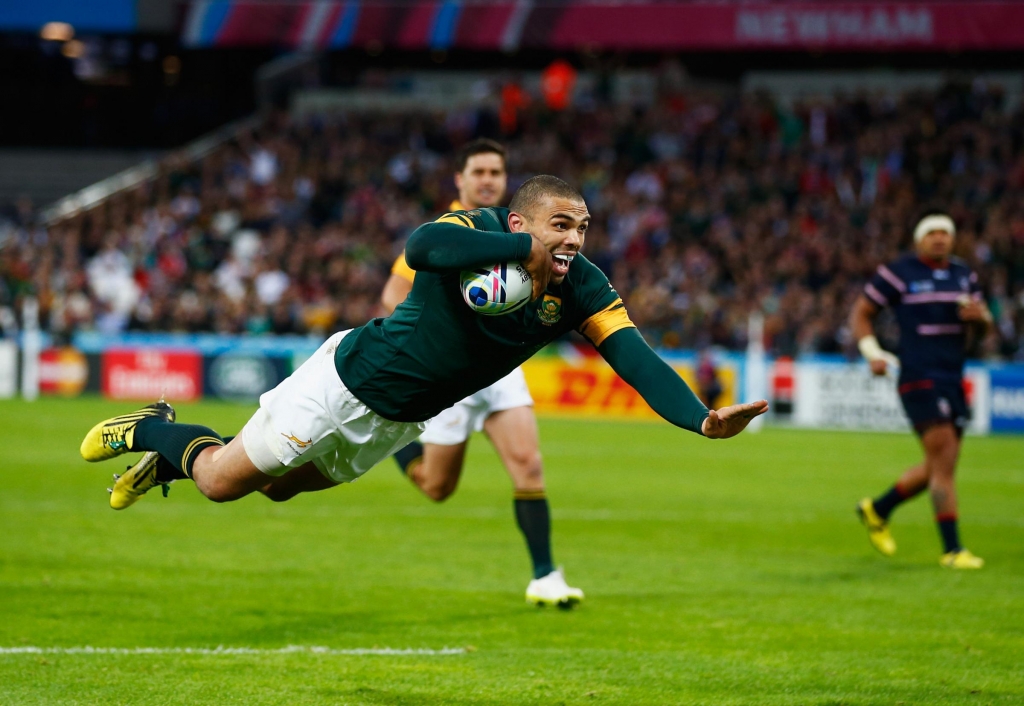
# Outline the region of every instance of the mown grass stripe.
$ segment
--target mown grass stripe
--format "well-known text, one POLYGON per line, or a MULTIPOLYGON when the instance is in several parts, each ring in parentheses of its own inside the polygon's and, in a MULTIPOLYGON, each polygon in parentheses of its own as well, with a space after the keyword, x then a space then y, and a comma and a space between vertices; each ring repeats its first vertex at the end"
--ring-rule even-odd
POLYGON ((32 646, 0 647, 0 655, 43 654, 76 655, 179 655, 183 654, 208 655, 276 655, 301 653, 306 654, 368 656, 445 656, 465 654, 470 650, 461 647, 426 648, 334 648, 323 646, 311 646, 293 645, 280 648, 230 647, 219 646, 214 648, 194 647, 143 647, 127 648, 86 646, 72 647, 46 647, 32 646))

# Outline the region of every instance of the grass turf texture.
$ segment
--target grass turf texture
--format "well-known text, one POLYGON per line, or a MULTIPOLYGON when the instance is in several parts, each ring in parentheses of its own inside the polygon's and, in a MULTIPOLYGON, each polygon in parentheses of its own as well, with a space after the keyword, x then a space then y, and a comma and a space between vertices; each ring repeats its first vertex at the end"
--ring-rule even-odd
MULTIPOLYGON (((912 436, 773 431, 711 443, 665 425, 542 420, 542 440, 554 517, 555 555, 588 599, 577 611, 535 610, 522 601, 529 574, 524 544, 514 525, 510 487, 489 444, 474 440, 461 488, 446 505, 432 506, 388 463, 352 485, 274 505, 259 495, 220 507, 203 499, 188 481, 175 483, 167 500, 155 491, 126 512, 109 510, 105 488, 122 459, 90 466, 78 458, 79 439, 95 421, 131 407, 97 400, 70 401, 0 402, 5 452, 0 471, 0 647, 194 647, 471 648, 456 656, 273 654, 240 655, 0 654, 0 703, 266 704, 545 703, 864 704, 1017 703, 1024 701, 1024 621, 1020 603, 1024 581, 1024 441, 1009 438, 967 439, 960 469, 962 529, 967 546, 989 561, 980 573, 954 573, 938 567, 939 540, 924 498, 898 511, 894 528, 900 551, 890 560, 874 553, 852 511, 858 498, 883 490, 919 454, 912 436)), ((208 423, 224 433, 236 432, 251 412, 245 407, 207 403, 179 406, 179 420, 208 423)))

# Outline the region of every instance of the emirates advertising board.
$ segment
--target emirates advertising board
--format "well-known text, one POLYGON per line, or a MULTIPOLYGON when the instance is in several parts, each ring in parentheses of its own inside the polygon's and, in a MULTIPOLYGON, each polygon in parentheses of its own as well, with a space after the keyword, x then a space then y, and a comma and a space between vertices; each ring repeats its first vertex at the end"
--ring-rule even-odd
POLYGON ((203 391, 203 370, 202 357, 198 352, 185 350, 139 349, 115 349, 106 351, 102 358, 102 392, 108 398, 122 400, 153 400, 163 397, 170 400, 187 401, 199 399, 203 391))
MULTIPOLYGON (((865 363, 800 363, 794 364, 795 372, 792 424, 799 427, 904 432, 911 428, 898 395, 896 381, 890 377, 873 376, 865 363)), ((982 369, 967 368, 964 385, 967 399, 972 415, 967 431, 976 434, 987 434, 990 430, 990 387, 988 371, 982 369)))

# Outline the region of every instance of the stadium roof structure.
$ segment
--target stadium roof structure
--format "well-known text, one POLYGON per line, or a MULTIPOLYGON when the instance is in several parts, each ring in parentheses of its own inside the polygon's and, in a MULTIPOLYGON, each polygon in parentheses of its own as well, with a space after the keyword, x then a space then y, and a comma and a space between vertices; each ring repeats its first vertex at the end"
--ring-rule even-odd
POLYGON ((302 49, 392 48, 404 50, 494 50, 543 49, 718 50, 914 51, 1009 50, 1024 48, 1024 3, 1003 1, 909 0, 902 2, 868 0, 835 2, 783 0, 657 2, 641 0, 573 0, 532 2, 528 0, 426 0, 419 2, 392 0, 324 0, 309 2, 290 0, 194 0, 188 2, 182 29, 182 41, 190 47, 275 46, 302 49))

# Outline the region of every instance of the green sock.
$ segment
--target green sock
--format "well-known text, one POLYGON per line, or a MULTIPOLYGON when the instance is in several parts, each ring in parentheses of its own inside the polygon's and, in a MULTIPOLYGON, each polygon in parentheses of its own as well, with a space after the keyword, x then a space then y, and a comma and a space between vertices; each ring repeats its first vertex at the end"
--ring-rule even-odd
MULTIPOLYGON (((173 468, 188 478, 192 478, 192 465, 201 450, 213 446, 222 446, 226 443, 216 432, 205 426, 167 422, 157 417, 152 417, 140 421, 136 427, 132 451, 156 451, 173 468)), ((165 465, 165 473, 158 476, 167 474, 165 465)))
POLYGON ((524 536, 532 560, 535 578, 541 578, 554 571, 550 539, 551 531, 549 506, 544 491, 524 491, 515 493, 514 506, 517 522, 524 536))
POLYGON ((417 441, 413 441, 393 454, 393 457, 399 465, 400 470, 403 474, 407 474, 411 464, 421 461, 423 456, 423 445, 417 441))

